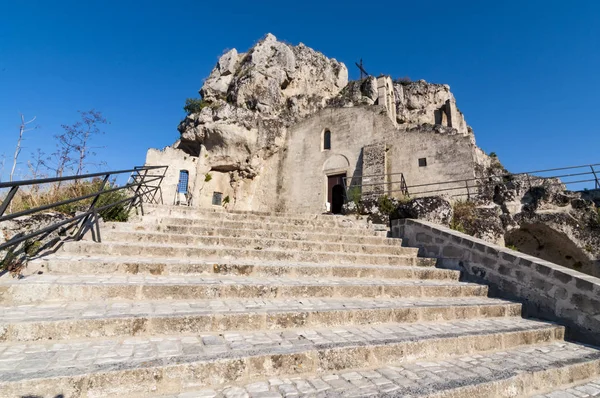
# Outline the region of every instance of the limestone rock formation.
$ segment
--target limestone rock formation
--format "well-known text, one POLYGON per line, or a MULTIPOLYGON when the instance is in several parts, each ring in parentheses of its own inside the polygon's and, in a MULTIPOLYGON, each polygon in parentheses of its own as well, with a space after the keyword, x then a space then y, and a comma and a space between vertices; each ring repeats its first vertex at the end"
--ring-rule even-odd
POLYGON ((416 198, 399 204, 392 216, 392 219, 413 218, 420 219, 438 224, 447 226, 451 223, 453 215, 453 209, 450 203, 446 200, 440 197, 423 197, 421 198, 416 198))
MULTIPOLYGON (((462 113, 458 110, 455 99, 447 84, 435 84, 420 80, 415 82, 400 80, 396 80, 393 86, 396 108, 396 122, 408 130, 431 129, 433 125, 439 132, 449 134, 458 134, 471 137, 474 144, 474 135, 472 129, 468 126, 462 113)), ((377 79, 371 75, 360 80, 352 81, 335 97, 328 101, 328 105, 334 107, 346 107, 378 104, 378 86, 377 79)), ((489 162, 482 152, 482 162, 489 162)))
POLYGON ((398 81, 394 82, 394 87, 396 99, 396 110, 397 120, 399 124, 420 125, 425 124, 442 125, 454 128, 462 135, 472 135, 472 132, 466 123, 463 115, 458 109, 456 105, 456 101, 447 84, 436 84, 428 83, 422 79, 416 82, 398 81))
MULTIPOLYGON (((64 228, 60 228, 51 232, 39 235, 12 247, 6 250, 0 251, 0 272, 5 271, 11 272, 15 276, 20 275, 22 269, 30 258, 51 247, 59 240, 59 237, 65 235, 67 230, 64 228)), ((2 222, 0 229, 0 244, 5 243, 10 240, 18 238, 65 220, 70 216, 61 213, 51 212, 45 212, 27 216, 19 217, 9 221, 2 222)))
MULTIPOLYGON (((310 117, 319 118, 318 113, 325 108, 332 110, 321 115, 340 115, 343 119, 354 113, 371 112, 381 124, 362 125, 351 120, 349 125, 369 132, 369 138, 381 133, 378 139, 398 142, 398 138, 418 141, 421 133, 425 136, 444 135, 441 139, 448 147, 461 150, 466 163, 460 168, 453 168, 450 175, 483 176, 492 163, 489 157, 475 145, 474 133, 466 124, 447 85, 392 80, 389 76, 369 77, 348 82, 348 71, 345 65, 301 44, 295 46, 279 41, 269 33, 245 53, 232 48, 221 56, 200 90, 201 98, 193 103, 192 111, 179 125, 180 139, 169 149, 174 154, 150 152, 147 159, 151 164, 177 164, 178 169, 189 172, 190 190, 187 201, 196 205, 214 205, 210 194, 230 198, 233 208, 241 205, 244 209, 265 208, 272 210, 285 210, 285 194, 295 189, 289 185, 289 154, 286 150, 292 135, 288 132, 309 131, 310 117), (277 200, 264 200, 274 196, 277 200)), ((332 126, 315 126, 315 132, 329 128, 350 131, 343 123, 332 117, 332 126)), ((169 174, 169 191, 176 190, 178 176, 169 174)), ((435 156, 434 148, 424 148, 422 157, 435 156)), ((358 134, 353 132, 344 138, 344 146, 358 134)), ((354 159, 352 166, 363 167, 354 159)))
POLYGON ((205 149, 206 162, 212 170, 223 171, 240 170, 250 176, 254 175, 260 166, 260 162, 279 150, 283 142, 286 127, 300 119, 324 107, 328 99, 337 95, 348 83, 348 72, 345 65, 301 44, 294 46, 278 41, 273 35, 269 34, 246 53, 239 53, 234 49, 223 54, 200 90, 203 106, 200 112, 188 116, 179 126, 182 140, 175 145, 191 154, 198 156, 203 145, 205 149))
POLYGON ((374 105, 378 99, 377 80, 374 76, 369 76, 361 80, 350 81, 346 87, 339 93, 339 95, 329 100, 327 105, 335 107, 346 107, 364 105, 374 105))
POLYGON ((595 276, 600 276, 600 209, 592 200, 586 199, 586 193, 565 191, 564 185, 554 179, 541 179, 530 176, 520 175, 491 186, 492 193, 485 190, 476 200, 469 202, 458 201, 452 204, 444 198, 439 197, 417 198, 398 206, 392 218, 417 218, 437 223, 494 243, 503 244, 528 254, 595 276), (450 207, 450 211, 439 211, 450 207), (450 216, 440 217, 441 213, 450 216), (426 203, 436 205, 422 205, 426 203))

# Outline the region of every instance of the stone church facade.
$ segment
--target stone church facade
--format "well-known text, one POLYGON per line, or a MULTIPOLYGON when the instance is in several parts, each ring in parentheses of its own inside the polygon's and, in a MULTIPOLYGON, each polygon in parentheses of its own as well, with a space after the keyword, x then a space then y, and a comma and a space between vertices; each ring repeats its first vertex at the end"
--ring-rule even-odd
POLYGON ((170 166, 162 186, 164 202, 204 207, 219 206, 242 210, 322 213, 328 211, 338 213, 349 192, 362 197, 373 195, 403 196, 408 186, 411 197, 432 190, 447 189, 448 196, 463 194, 466 187, 489 163, 489 158, 476 146, 473 132, 466 124, 447 85, 418 82, 394 81, 385 75, 348 82, 346 66, 303 45, 293 46, 280 42, 272 35, 268 35, 245 54, 232 50, 223 55, 200 91, 203 106, 180 123, 181 140, 163 150, 149 149, 145 164, 170 166))

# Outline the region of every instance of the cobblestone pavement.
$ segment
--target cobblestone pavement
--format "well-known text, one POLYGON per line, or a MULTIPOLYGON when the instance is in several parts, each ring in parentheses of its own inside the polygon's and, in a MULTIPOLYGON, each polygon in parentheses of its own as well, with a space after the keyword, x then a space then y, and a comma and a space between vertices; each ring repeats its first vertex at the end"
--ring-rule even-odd
POLYGON ((552 325, 514 317, 466 320, 449 322, 435 322, 412 324, 393 323, 373 326, 337 327, 322 329, 294 329, 275 331, 208 333, 197 336, 188 336, 137 338, 67 341, 55 343, 0 344, 0 381, 17 380, 33 372, 41 372, 49 377, 56 371, 67 368, 75 374, 86 371, 89 367, 110 366, 118 364, 122 367, 135 367, 146 361, 177 357, 177 362, 211 360, 254 355, 258 352, 276 354, 303 352, 312 349, 362 345, 387 344, 394 342, 412 341, 446 337, 475 335, 537 329, 552 325))
POLYGON ((532 396, 531 398, 575 398, 596 397, 600 397, 600 379, 599 379, 592 382, 576 385, 570 388, 563 389, 552 392, 547 394, 539 395, 532 396))
MULTIPOLYGON (((568 362, 575 362, 584 358, 600 356, 598 350, 585 346, 561 342, 540 346, 531 346, 487 354, 466 356, 439 361, 422 361, 367 370, 346 371, 315 377, 274 378, 241 386, 232 386, 217 390, 207 389, 168 396, 162 398, 211 398, 215 397, 236 398, 327 397, 359 397, 378 396, 411 397, 422 396, 438 391, 510 378, 522 372, 532 369, 545 369, 560 366, 568 362)), ((564 391, 574 395, 556 395, 561 393, 555 393, 539 396, 547 398, 597 396, 600 392, 600 385, 591 383, 587 385, 564 391), (578 393, 587 395, 576 395, 572 390, 578 393)))
POLYGON ((265 299, 177 300, 110 302, 65 302, 53 304, 41 304, 21 305, 10 307, 0 307, 0 324, 9 322, 44 321, 66 319, 84 319, 107 318, 129 316, 163 316, 244 313, 264 313, 288 311, 321 311, 394 308, 434 307, 453 307, 491 305, 514 305, 514 303, 503 300, 484 297, 456 297, 458 298, 386 299, 352 299, 306 298, 280 299, 265 299))

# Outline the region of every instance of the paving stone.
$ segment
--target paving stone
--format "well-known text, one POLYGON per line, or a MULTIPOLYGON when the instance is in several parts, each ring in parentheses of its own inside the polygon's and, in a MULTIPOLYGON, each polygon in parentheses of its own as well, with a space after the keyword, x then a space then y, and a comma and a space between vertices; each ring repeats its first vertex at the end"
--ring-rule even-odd
POLYGON ((575 397, 600 396, 600 384, 572 377, 600 377, 600 351, 595 348, 562 341, 564 330, 555 324, 520 318, 521 305, 487 297, 488 287, 459 281, 460 272, 436 267, 436 259, 417 258, 417 252, 360 220, 345 217, 236 212, 149 205, 141 222, 104 224, 104 243, 70 242, 55 254, 31 262, 30 267, 43 270, 42 275, 32 271, 23 280, 0 276, 0 390, 7 396, 110 396, 180 398, 246 397, 250 398, 305 397, 425 396, 435 393, 437 398, 487 395, 490 388, 509 392, 511 396, 575 397))
MULTIPOLYGON (((476 387, 505 381, 511 378, 517 378, 531 368, 531 353, 535 354, 533 361, 540 376, 540 380, 544 380, 543 371, 558 370, 567 363, 572 364, 593 354, 600 365, 600 353, 597 349, 581 345, 561 342, 540 346, 534 346, 528 349, 521 347, 500 353, 490 353, 474 358, 470 356, 452 358, 441 361, 422 361, 362 371, 326 374, 319 378, 322 391, 335 391, 336 395, 322 395, 327 396, 357 397, 362 396, 385 396, 392 392, 398 396, 425 396, 434 392, 448 391, 451 397, 451 391, 459 387, 470 386, 476 387), (507 357, 511 359, 510 365, 505 366, 501 372, 495 372, 491 367, 484 378, 454 371, 457 364, 467 363, 474 367, 488 366, 502 360, 506 361, 507 357), (391 375, 408 374, 415 380, 411 383, 404 383, 402 379, 393 378, 383 385, 372 382, 385 374, 391 375), (431 381, 432 368, 445 370, 448 374, 454 373, 456 377, 431 381), (530 361, 523 361, 526 357, 530 361)), ((599 384, 586 383, 572 388, 534 396, 538 398, 552 398, 600 396, 599 384), (573 395, 574 390, 582 392, 589 395, 573 395)), ((271 391, 280 391, 283 395, 294 392, 293 387, 271 386, 271 391)), ((307 383, 309 379, 295 379, 295 385, 307 383)), ((253 384, 240 388, 249 393, 253 384)), ((527 385, 519 396, 528 395, 527 385)), ((299 391, 299 396, 313 396, 311 392, 306 395, 299 391)))

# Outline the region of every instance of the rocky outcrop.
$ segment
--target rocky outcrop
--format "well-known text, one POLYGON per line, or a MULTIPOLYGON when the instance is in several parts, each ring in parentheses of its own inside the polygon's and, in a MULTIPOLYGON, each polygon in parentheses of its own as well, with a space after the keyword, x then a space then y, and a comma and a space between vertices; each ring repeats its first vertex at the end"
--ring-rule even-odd
MULTIPOLYGON (((53 246, 68 230, 64 228, 59 228, 48 233, 41 234, 34 237, 0 252, 0 273, 5 272, 10 272, 15 276, 19 276, 30 258, 34 257, 45 250, 53 246)), ((21 217, 8 221, 2 222, 0 230, 0 244, 19 238, 57 223, 68 219, 70 216, 60 213, 52 212, 45 212, 21 217)))
POLYGON ((223 54, 201 89, 202 107, 200 112, 189 115, 179 126, 181 140, 175 145, 195 156, 199 156, 201 148, 205 148, 206 164, 214 171, 240 171, 250 178, 255 175, 263 160, 267 159, 280 149, 284 143, 286 127, 326 106, 328 99, 337 95, 348 83, 348 72, 345 65, 301 44, 294 46, 278 41, 273 35, 269 34, 246 53, 239 53, 234 49, 223 54))
POLYGON ((393 218, 412 218, 421 219, 443 225, 493 243, 504 244, 516 250, 595 276, 600 276, 600 208, 591 200, 586 199, 590 193, 569 192, 564 190, 564 185, 555 179, 541 179, 531 176, 522 175, 511 177, 494 185, 475 200, 467 202, 459 201, 452 204, 442 197, 419 198, 400 204, 394 214, 393 218))
POLYGON ((328 101, 328 106, 337 107, 347 107, 365 105, 373 105, 377 102, 378 98, 377 79, 371 75, 363 79, 349 82, 347 86, 335 97, 328 101))
POLYGON ((453 216, 453 209, 450 203, 446 200, 440 197, 422 197, 403 202, 398 205, 391 217, 393 219, 400 219, 407 218, 420 219, 438 224, 447 226, 451 223, 453 216))
POLYGON ((456 101, 448 85, 427 83, 424 79, 415 82, 405 81, 395 81, 394 86, 396 101, 396 108, 397 122, 401 124, 414 125, 430 124, 433 125, 441 125, 454 128, 460 135, 473 135, 472 131, 467 125, 463 115, 458 109, 456 105, 456 101))

